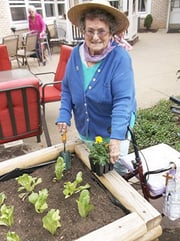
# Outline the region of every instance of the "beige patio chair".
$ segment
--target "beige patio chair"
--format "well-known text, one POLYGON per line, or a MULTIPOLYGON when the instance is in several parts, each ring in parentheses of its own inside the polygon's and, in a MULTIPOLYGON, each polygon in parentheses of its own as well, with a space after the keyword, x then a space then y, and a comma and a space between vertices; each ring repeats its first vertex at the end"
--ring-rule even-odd
POLYGON ((66 32, 61 26, 59 22, 55 20, 54 23, 54 34, 52 37, 51 35, 49 41, 51 50, 53 53, 53 47, 58 46, 60 46, 62 43, 63 45, 66 39, 66 32))
POLYGON ((38 57, 38 54, 36 50, 38 38, 38 33, 36 32, 30 32, 26 34, 22 48, 17 51, 17 56, 20 63, 21 61, 22 65, 26 64, 28 68, 29 70, 30 68, 28 61, 28 58, 36 58, 39 65, 40 65, 40 61, 38 57), (22 60, 19 59, 21 58, 22 60))
POLYGON ((19 62, 17 57, 18 45, 19 39, 19 35, 12 34, 14 35, 10 35, 3 37, 3 44, 7 46, 8 53, 10 61, 16 60, 17 61, 18 67, 20 67, 19 62))

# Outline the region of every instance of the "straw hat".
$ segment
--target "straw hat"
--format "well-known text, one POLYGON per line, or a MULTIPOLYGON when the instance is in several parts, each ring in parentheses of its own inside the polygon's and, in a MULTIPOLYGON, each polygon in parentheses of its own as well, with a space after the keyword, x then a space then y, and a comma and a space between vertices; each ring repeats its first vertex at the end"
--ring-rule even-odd
POLYGON ((122 12, 116 8, 111 6, 109 2, 106 0, 91 0, 93 1, 89 1, 81 3, 78 4, 69 9, 68 13, 68 17, 72 24, 73 24, 78 27, 79 27, 80 23, 80 16, 89 9, 93 8, 100 9, 104 10, 113 16, 116 20, 118 27, 118 31, 116 32, 120 33, 125 31, 129 25, 129 22, 127 16, 122 12))

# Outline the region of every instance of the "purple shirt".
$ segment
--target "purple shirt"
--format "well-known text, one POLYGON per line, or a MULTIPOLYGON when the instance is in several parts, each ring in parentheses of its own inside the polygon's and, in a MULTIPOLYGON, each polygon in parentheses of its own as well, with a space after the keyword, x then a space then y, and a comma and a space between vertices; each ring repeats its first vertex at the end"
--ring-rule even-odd
POLYGON ((30 15, 28 18, 29 24, 29 29, 30 31, 34 30, 38 32, 38 36, 40 36, 40 34, 43 30, 45 33, 46 29, 46 26, 44 21, 42 17, 39 13, 36 13, 35 18, 35 20, 32 19, 30 15))

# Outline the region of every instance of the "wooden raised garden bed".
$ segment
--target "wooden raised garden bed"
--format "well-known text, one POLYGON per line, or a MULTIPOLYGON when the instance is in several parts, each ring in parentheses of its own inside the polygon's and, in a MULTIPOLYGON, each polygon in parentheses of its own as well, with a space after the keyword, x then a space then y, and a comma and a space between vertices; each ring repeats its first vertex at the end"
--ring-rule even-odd
MULTIPOLYGON (((161 221, 161 214, 148 202, 127 182, 113 170, 101 176, 96 176, 99 180, 126 209, 130 211, 129 214, 105 226, 87 234, 76 240, 77 241, 88 241, 93 240, 100 241, 104 240, 113 241, 119 240, 124 241, 143 241, 158 240, 158 237, 162 234, 161 221)), ((58 158, 60 152, 63 151, 63 144, 59 144, 43 149, 1 162, 0 163, 0 176, 5 174, 17 168, 26 168, 58 158)), ((82 142, 78 141, 77 141, 67 143, 67 148, 70 152, 74 152, 82 161, 90 170, 90 165, 88 157, 89 152, 86 146, 82 142)))

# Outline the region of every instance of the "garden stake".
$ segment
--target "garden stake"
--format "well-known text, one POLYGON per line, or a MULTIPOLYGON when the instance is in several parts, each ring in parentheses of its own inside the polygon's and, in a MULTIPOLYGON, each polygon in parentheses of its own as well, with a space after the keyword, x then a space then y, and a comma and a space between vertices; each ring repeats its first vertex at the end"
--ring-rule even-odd
POLYGON ((65 164, 65 169, 68 170, 71 168, 71 154, 70 152, 66 150, 66 140, 67 142, 66 132, 62 134, 62 142, 64 145, 64 149, 61 153, 60 151, 60 156, 63 157, 65 164))

